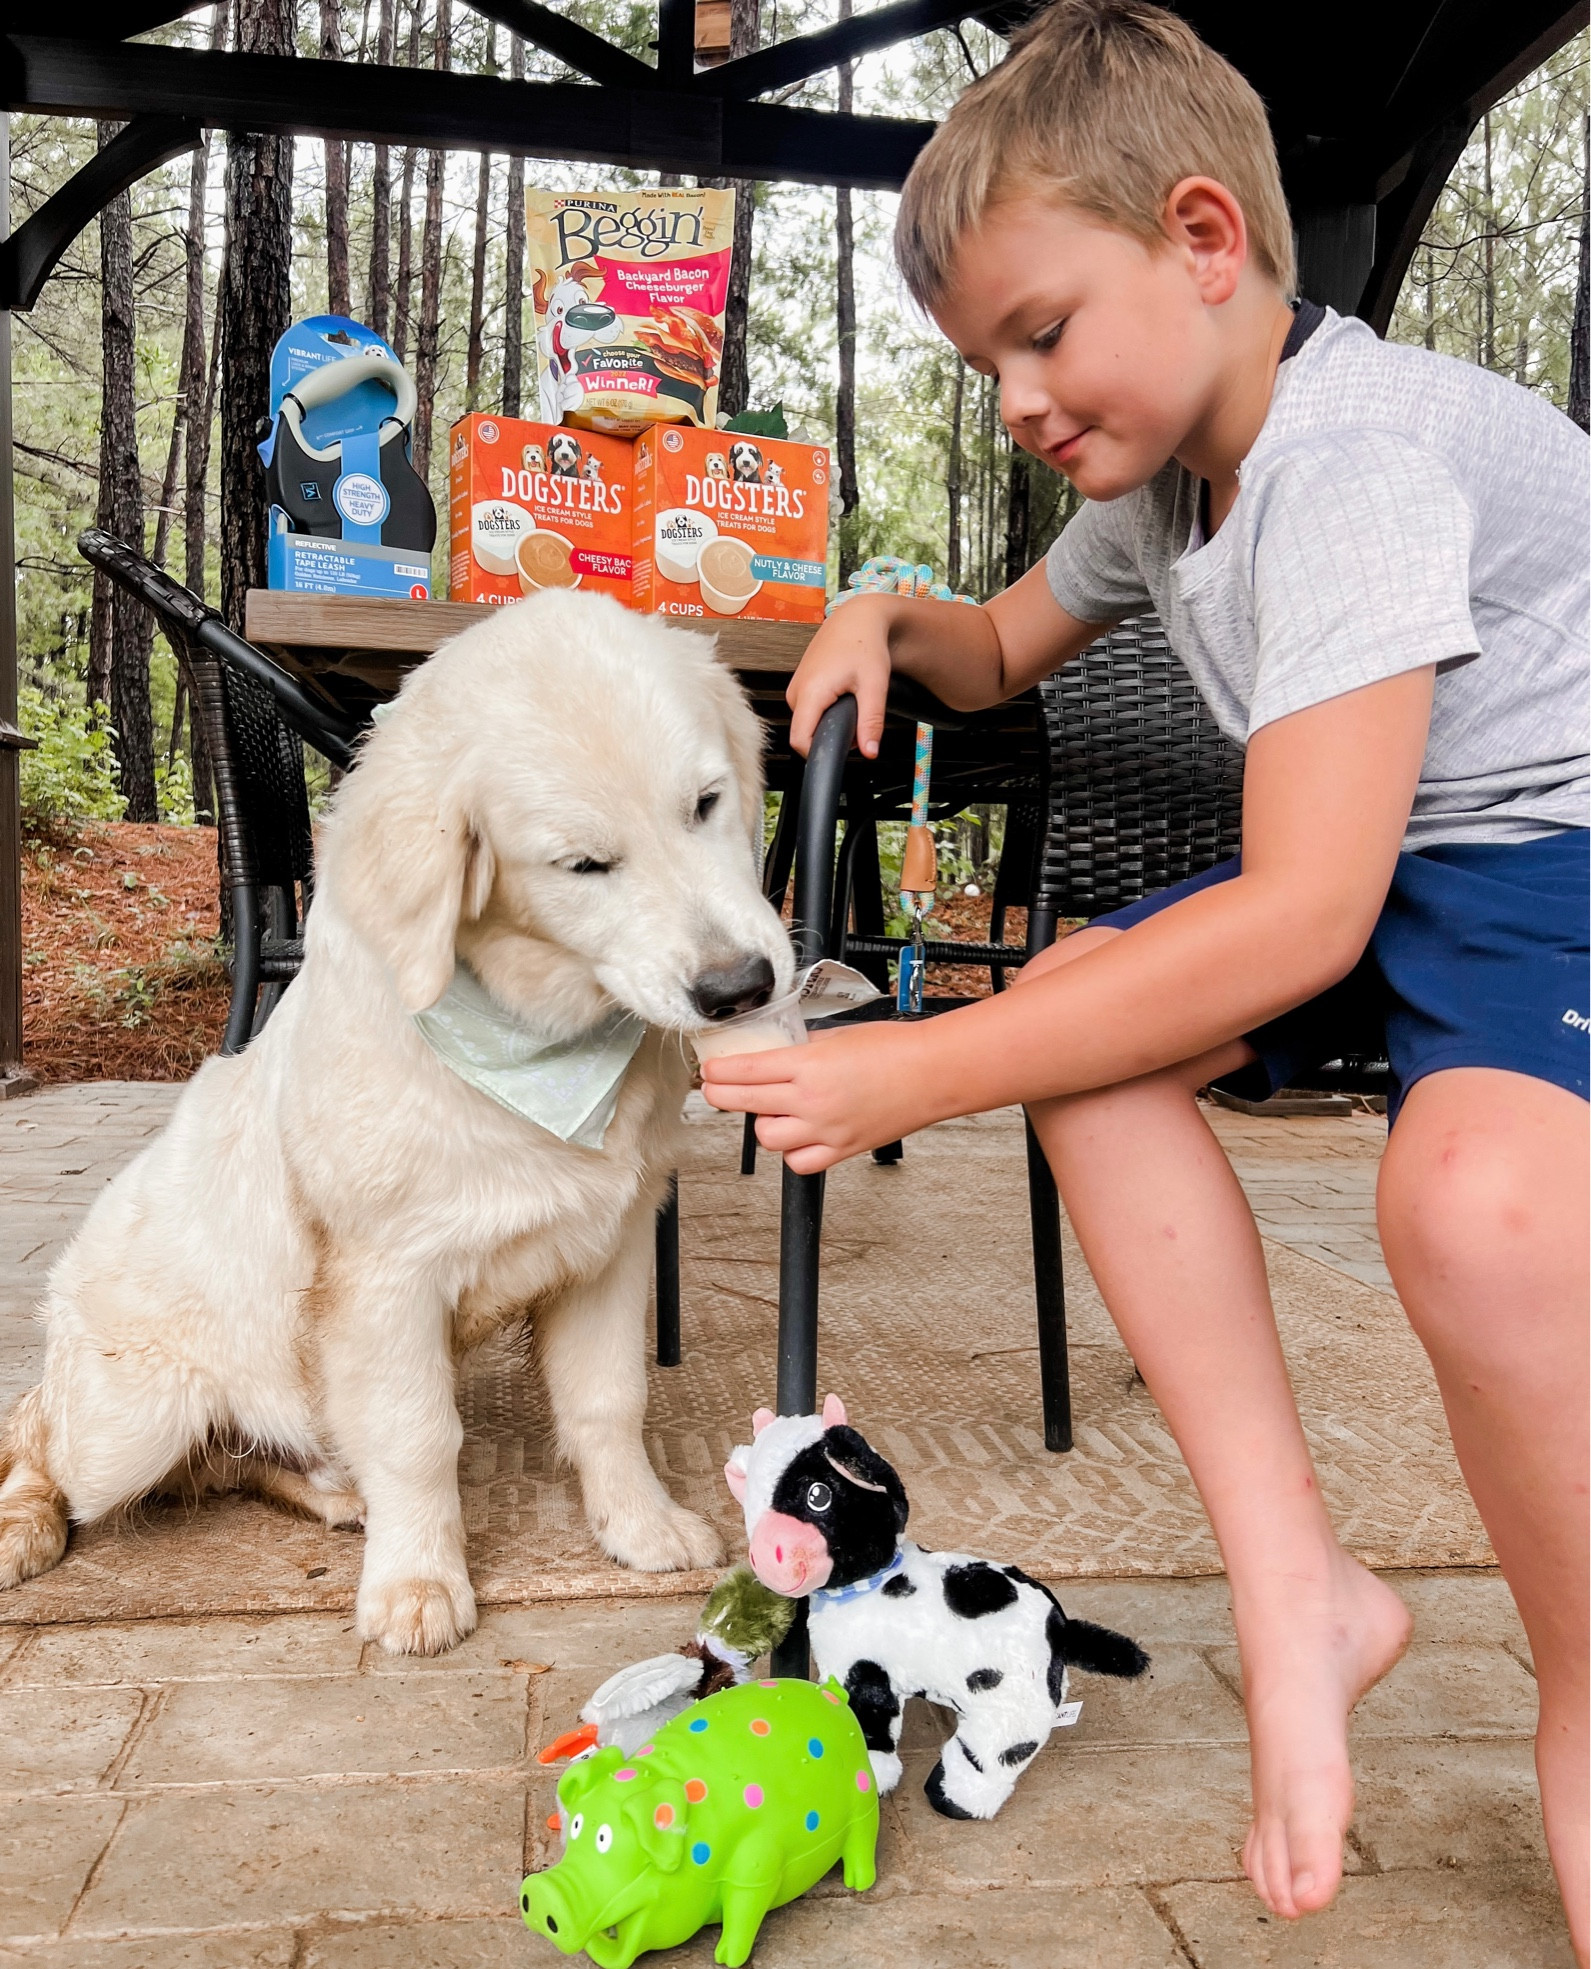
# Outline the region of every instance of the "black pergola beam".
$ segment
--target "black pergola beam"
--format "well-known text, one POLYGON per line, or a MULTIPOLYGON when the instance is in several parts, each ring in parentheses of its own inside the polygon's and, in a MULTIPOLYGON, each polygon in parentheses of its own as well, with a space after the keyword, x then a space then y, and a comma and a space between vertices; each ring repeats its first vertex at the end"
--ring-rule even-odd
MULTIPOLYGON (((578 22, 534 0, 466 0, 472 10, 521 37, 595 83, 613 87, 643 88, 656 86, 657 74, 653 68, 581 26, 578 22)), ((170 0, 157 0, 158 4, 170 5, 170 0)))
POLYGON ((114 198, 160 164, 200 144, 201 126, 189 119, 147 115, 134 118, 0 245, 0 307, 30 310, 46 280, 73 240, 114 198))
POLYGON ((844 115, 720 99, 660 88, 631 90, 366 66, 354 88, 346 64, 154 46, 10 36, 0 39, 0 90, 8 110, 118 120, 141 113, 191 117, 204 127, 608 163, 640 169, 897 189, 936 126, 929 122, 844 115))
POLYGON ((701 73, 694 78, 694 88, 701 94, 750 98, 790 86, 868 53, 958 22, 977 10, 965 0, 895 0, 889 4, 813 33, 792 38, 701 73))

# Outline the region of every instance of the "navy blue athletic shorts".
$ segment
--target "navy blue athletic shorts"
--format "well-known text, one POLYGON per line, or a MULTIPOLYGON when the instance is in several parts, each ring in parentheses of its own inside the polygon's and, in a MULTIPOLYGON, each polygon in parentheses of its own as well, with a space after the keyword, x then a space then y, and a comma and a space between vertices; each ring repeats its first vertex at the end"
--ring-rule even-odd
MULTIPOLYGON (((1259 1100, 1287 1085, 1306 1084, 1309 1070, 1341 1056, 1385 1057, 1390 1061, 1389 1126, 1410 1088, 1427 1074, 1454 1067, 1499 1067, 1546 1081, 1588 1098, 1588 976, 1588 901, 1591 873, 1587 831, 1574 828, 1523 843, 1448 844, 1399 855, 1387 899, 1367 949, 1351 974, 1321 994, 1245 1035, 1258 1059, 1220 1084, 1234 1093, 1259 1100)), ((1181 883, 1097 919, 1090 925, 1126 929, 1191 894, 1237 876, 1241 862, 1235 857, 1181 883)))

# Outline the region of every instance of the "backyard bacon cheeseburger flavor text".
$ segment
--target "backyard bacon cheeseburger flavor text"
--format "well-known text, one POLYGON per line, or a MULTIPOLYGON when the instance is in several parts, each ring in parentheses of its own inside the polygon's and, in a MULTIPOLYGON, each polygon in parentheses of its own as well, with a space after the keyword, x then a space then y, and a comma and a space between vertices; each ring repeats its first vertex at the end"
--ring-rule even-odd
POLYGON ((527 244, 532 269, 541 419, 611 433, 632 434, 655 422, 714 426, 733 233, 734 192, 647 187, 624 193, 527 192, 527 244))

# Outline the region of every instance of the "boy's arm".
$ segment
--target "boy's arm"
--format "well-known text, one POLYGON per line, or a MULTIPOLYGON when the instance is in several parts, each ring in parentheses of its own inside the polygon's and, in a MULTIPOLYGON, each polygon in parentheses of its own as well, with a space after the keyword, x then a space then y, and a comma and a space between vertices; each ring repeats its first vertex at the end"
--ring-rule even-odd
POLYGON ((983 607, 869 594, 849 601, 825 621, 809 645, 786 693, 792 710, 791 743, 804 756, 823 712, 842 695, 854 693, 858 702, 858 747, 867 758, 877 756, 891 671, 910 676, 952 709, 971 710, 1001 702, 1040 680, 1088 646, 1109 625, 1078 621, 1054 601, 1043 562, 983 607))
POLYGON ((806 1047, 716 1059, 704 1067, 704 1092, 713 1105, 760 1114, 759 1139, 799 1173, 812 1173, 937 1120, 1111 1085, 1199 1056, 1311 997, 1347 973, 1367 943, 1386 896, 1417 785, 1429 721, 1435 666, 1426 666, 1332 699, 1267 725, 1250 740, 1245 774, 1243 867, 1240 876, 1198 893, 1029 984, 929 1021, 843 1029, 806 1047))

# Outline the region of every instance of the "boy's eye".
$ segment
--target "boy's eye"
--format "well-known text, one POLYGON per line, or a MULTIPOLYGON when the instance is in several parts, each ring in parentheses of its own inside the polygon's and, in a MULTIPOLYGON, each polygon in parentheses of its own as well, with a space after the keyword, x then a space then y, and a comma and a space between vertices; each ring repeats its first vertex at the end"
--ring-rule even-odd
POLYGON ((1033 338, 1033 347, 1040 352, 1048 351, 1056 345, 1066 324, 1063 318, 1033 338))

